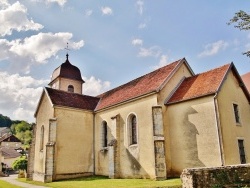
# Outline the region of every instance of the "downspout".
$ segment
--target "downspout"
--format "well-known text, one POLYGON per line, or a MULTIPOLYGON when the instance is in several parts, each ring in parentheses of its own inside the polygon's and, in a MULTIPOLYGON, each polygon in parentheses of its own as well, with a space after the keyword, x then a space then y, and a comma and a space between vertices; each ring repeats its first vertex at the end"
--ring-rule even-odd
POLYGON ((95 175, 95 111, 93 114, 93 175, 95 175))
POLYGON ((218 102, 217 97, 218 93, 216 93, 214 97, 215 114, 216 119, 217 135, 218 133, 219 148, 220 152, 221 164, 223 166, 225 166, 224 154, 223 147, 222 135, 220 121, 220 117, 219 113, 218 102))

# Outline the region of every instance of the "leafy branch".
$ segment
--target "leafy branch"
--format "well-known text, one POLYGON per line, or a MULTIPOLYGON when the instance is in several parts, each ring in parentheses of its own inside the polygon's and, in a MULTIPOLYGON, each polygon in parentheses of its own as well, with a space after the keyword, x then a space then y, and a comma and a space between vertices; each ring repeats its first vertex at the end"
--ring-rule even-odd
MULTIPOLYGON (((245 12, 241 10, 240 11, 235 13, 234 17, 231 19, 230 20, 227 24, 230 25, 235 24, 237 24, 233 26, 241 30, 246 30, 244 31, 250 30, 250 15, 245 12)), ((243 55, 247 55, 245 56, 250 57, 250 51, 246 51, 248 52, 244 52, 243 55)))

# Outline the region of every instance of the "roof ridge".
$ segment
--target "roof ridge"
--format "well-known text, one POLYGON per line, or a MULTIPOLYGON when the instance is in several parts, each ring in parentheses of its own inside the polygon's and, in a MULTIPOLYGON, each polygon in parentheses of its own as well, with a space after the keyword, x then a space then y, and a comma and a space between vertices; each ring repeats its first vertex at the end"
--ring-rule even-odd
POLYGON ((195 75, 194 76, 203 74, 214 71, 217 69, 221 69, 222 67, 226 67, 226 66, 230 67, 231 63, 227 63, 227 64, 222 65, 218 67, 216 67, 212 69, 208 70, 204 72, 199 73, 195 75))
POLYGON ((47 88, 53 90, 55 90, 59 92, 62 92, 75 95, 83 96, 84 98, 84 96, 89 97, 95 98, 99 98, 101 97, 87 95, 77 93, 65 91, 63 90, 56 89, 49 87, 45 87, 46 90, 47 88))
POLYGON ((107 91, 101 94, 100 94, 96 96, 101 98, 102 96, 103 95, 108 93, 113 92, 121 88, 126 86, 127 85, 128 85, 133 82, 137 80, 142 79, 142 78, 154 73, 155 72, 159 71, 159 70, 163 69, 168 66, 177 62, 181 61, 183 58, 181 59, 179 59, 168 64, 164 66, 150 72, 136 78, 121 85, 107 91))

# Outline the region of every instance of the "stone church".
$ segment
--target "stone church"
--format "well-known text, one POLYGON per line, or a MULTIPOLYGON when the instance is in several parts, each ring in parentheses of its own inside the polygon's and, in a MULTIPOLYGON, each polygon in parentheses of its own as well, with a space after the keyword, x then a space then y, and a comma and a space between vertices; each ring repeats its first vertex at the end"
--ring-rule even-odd
POLYGON ((229 64, 195 75, 185 58, 173 62, 165 66, 97 96, 91 96, 83 95, 84 85, 80 70, 70 63, 67 53, 66 61, 54 70, 48 87, 44 87, 35 113, 36 123, 33 140, 29 151, 28 178, 39 181, 45 182, 92 175, 103 175, 112 178, 139 178, 166 179, 170 177, 178 177, 184 168, 195 167, 208 167, 247 163, 250 159, 250 96, 233 63, 229 64))

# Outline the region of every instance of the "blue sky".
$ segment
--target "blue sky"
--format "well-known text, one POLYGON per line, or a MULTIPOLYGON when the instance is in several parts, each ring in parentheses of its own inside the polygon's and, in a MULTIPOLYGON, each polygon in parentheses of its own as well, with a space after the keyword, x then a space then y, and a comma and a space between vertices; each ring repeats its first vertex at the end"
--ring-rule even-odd
POLYGON ((15 119, 23 119, 30 122, 34 121, 33 115, 43 87, 48 84, 53 70, 65 61, 66 52, 65 47, 69 43, 69 58, 70 62, 80 68, 83 77, 86 82, 83 87, 85 95, 96 95, 120 85, 174 61, 185 57, 195 73, 200 73, 231 62, 235 64, 240 75, 250 71, 250 59, 241 54, 250 48, 250 33, 246 31, 240 31, 226 24, 238 10, 243 10, 249 13, 247 7, 250 7, 250 0, 214 0, 210 1, 204 0, 177 0, 173 1, 165 0, 152 1, 148 0, 104 0, 100 1, 86 0, 81 1, 77 0, 0 0, 0 113, 15 119))

